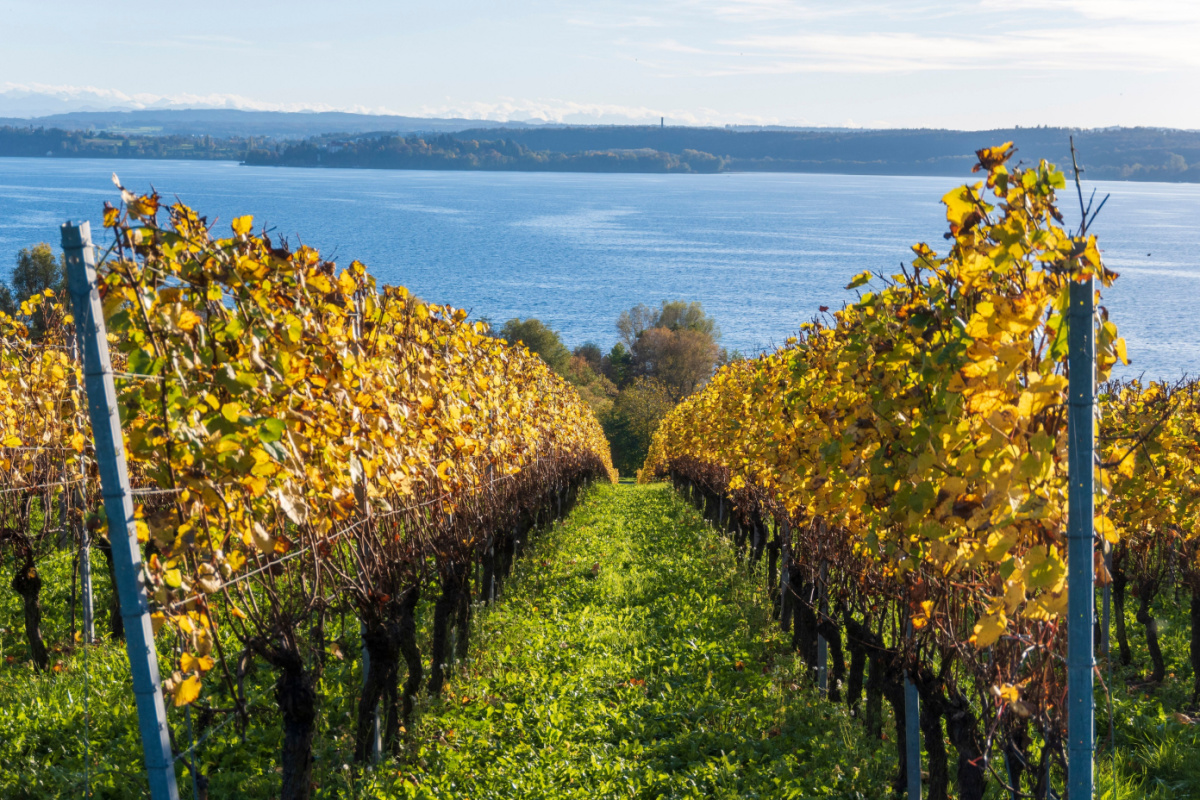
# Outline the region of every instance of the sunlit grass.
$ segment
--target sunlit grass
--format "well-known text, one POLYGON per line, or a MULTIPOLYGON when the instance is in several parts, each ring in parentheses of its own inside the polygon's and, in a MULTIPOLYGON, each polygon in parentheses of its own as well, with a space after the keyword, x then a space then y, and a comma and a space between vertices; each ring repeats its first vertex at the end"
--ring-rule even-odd
POLYGON ((485 644, 442 701, 425 714, 418 739, 426 743, 409 761, 379 770, 363 790, 364 795, 410 797, 880 797, 888 791, 890 749, 867 744, 858 725, 840 708, 820 701, 810 689, 801 688, 800 668, 770 618, 763 588, 736 565, 729 547, 665 487, 623 486, 600 488, 561 526, 534 542, 503 605, 485 617, 481 639, 485 644))

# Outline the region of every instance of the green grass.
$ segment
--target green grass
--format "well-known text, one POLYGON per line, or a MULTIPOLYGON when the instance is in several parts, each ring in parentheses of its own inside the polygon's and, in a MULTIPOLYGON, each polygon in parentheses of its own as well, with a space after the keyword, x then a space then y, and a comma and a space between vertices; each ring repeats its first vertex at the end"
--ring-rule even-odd
MULTIPOLYGON (((593 488, 567 520, 534 537, 497 607, 477 612, 471 658, 454 672, 442 700, 423 700, 412 750, 365 773, 349 768, 357 687, 357 624, 350 616, 329 625, 347 659, 330 658, 323 680, 314 772, 318 798, 465 798, 886 797, 895 761, 891 742, 870 742, 843 708, 819 700, 770 616, 761 574, 749 577, 733 560, 731 548, 666 487, 626 485, 593 488)), ((58 552, 43 564, 45 633, 61 672, 36 675, 26 659, 19 598, 4 585, 0 597, 0 798, 83 797, 85 727, 93 762, 91 785, 96 798, 138 797, 146 791, 124 645, 104 642, 84 652, 71 647, 69 627, 70 554, 58 552)), ((1135 665, 1114 675, 1117 763, 1102 759, 1096 780, 1100 799, 1200 797, 1200 726, 1181 723, 1172 712, 1185 709, 1191 688, 1186 604, 1167 594, 1157 604, 1169 681, 1152 693, 1128 687, 1148 665, 1142 631, 1128 612, 1135 665)), ((247 677, 253 717, 244 737, 230 724, 202 745, 198 758, 213 797, 272 798, 278 791, 279 728, 271 688, 274 674, 261 664, 247 677)), ((95 554, 97 633, 105 634, 108 581, 103 558, 95 554)), ((188 743, 185 716, 169 709, 176 742, 188 743)), ((1097 705, 1098 729, 1108 731, 1102 692, 1097 705)), ((182 796, 191 797, 191 776, 179 769, 182 796)), ((193 721, 197 738, 204 731, 198 712, 193 721)), ((994 782, 988 797, 1003 796, 994 782)))
MULTIPOLYGON (((1130 667, 1121 667, 1117 659, 1117 644, 1114 630, 1111 645, 1114 663, 1112 712, 1117 755, 1112 759, 1108 745, 1109 707, 1102 691, 1097 691, 1096 724, 1100 736, 1097 796, 1103 800, 1147 799, 1154 800, 1200 797, 1200 724, 1190 724, 1176 717, 1176 712, 1183 712, 1188 719, 1198 710, 1190 705, 1193 670, 1190 663, 1190 640, 1189 597, 1186 589, 1163 591, 1154 602, 1152 612, 1159 621, 1159 636, 1168 675, 1162 687, 1146 687, 1143 683, 1152 669, 1143 628, 1134 618, 1137 601, 1131 594, 1127 599, 1127 633, 1133 659, 1130 667)), ((1107 680, 1107 668, 1102 664, 1101 673, 1107 680)))
POLYGON ((888 779, 887 757, 865 744, 859 728, 842 710, 819 701, 811 690, 800 688, 799 668, 761 603, 762 593, 736 566, 729 548, 664 486, 599 487, 564 524, 534 543, 505 602, 484 620, 481 641, 486 642, 443 701, 425 713, 417 739, 426 743, 409 761, 378 770, 362 789, 365 796, 473 798, 880 797, 888 779))

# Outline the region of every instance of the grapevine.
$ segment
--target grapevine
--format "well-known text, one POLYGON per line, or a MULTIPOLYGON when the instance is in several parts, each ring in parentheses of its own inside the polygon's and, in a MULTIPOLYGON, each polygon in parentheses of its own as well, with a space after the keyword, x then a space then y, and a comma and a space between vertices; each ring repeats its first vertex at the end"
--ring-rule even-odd
MULTIPOLYGON (((958 782, 965 798, 983 791, 987 755, 996 747, 1025 753, 1025 730, 1032 722, 1043 735, 1042 759, 1051 758, 1064 732, 1065 642, 1066 405, 1067 296, 1070 282, 1090 275, 1107 287, 1116 276, 1103 266, 1095 238, 1064 231, 1054 197, 1066 180, 1052 164, 1007 168, 1012 143, 977 153, 986 180, 946 194, 950 249, 944 256, 919 243, 912 264, 892 276, 861 273, 846 288, 864 290, 853 303, 805 326, 785 348, 748 363, 730 365, 668 417, 656 434, 642 477, 667 475, 735 505, 738 526, 753 532, 756 556, 765 547, 765 519, 780 533, 770 547, 785 552, 786 602, 796 603, 797 644, 815 660, 815 638, 820 626, 839 639, 846 629, 854 674, 870 659, 877 686, 896 711, 898 740, 904 737, 901 677, 914 675, 926 707, 951 722, 950 735, 959 745, 958 782), (814 607, 821 592, 827 593, 828 612, 814 607)), ((1102 318, 1097 329, 1097 372, 1102 381, 1126 351, 1113 323, 1102 318)), ((946 764, 932 769, 944 787, 946 764)), ((903 759, 896 786, 905 785, 903 759)))
MULTIPOLYGON (((247 703, 242 684, 248 657, 273 666, 283 729, 283 797, 308 797, 318 678, 330 646, 323 631, 330 613, 349 607, 361 618, 371 667, 360 705, 358 761, 369 759, 366 733, 380 705, 389 750, 399 750, 423 676, 413 616, 420 593, 438 587, 429 690, 440 692, 447 663, 466 653, 471 601, 470 566, 487 566, 492 596, 526 535, 569 507, 583 482, 615 477, 600 424, 574 390, 525 348, 511 348, 458 309, 424 302, 400 287, 381 287, 358 261, 340 269, 307 246, 292 249, 252 230, 251 217, 235 218, 229 236, 217 236, 204 218, 179 202, 167 208, 155 194, 139 196, 122 189, 123 207, 106 206, 104 220, 116 240, 97 267, 134 496, 137 537, 145 550, 145 575, 156 638, 173 656, 163 689, 173 707, 229 705, 246 723, 247 703)), ((29 551, 31 509, 51 509, 50 495, 86 478, 89 529, 100 538, 106 533, 81 397, 79 366, 70 356, 71 320, 55 297, 31 301, 57 313, 56 341, 34 342, 20 321, 0 318, 3 469, 7 518, 18 525, 5 538, 29 551)))

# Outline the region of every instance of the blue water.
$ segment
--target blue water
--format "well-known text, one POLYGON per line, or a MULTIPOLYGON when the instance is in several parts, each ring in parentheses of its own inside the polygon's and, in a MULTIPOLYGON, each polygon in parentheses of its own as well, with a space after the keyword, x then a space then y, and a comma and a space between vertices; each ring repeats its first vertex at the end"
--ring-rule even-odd
MULTIPOLYGON (((636 303, 676 299, 699 300, 721 326, 723 346, 749 353, 779 344, 822 305, 838 307, 849 295, 842 289, 852 275, 865 269, 893 271, 920 239, 941 251, 945 220, 939 197, 962 180, 951 178, 774 174, 630 175, 328 170, 243 167, 228 163, 0 158, 0 267, 11 264, 18 249, 42 241, 57 242, 57 226, 66 219, 99 221, 103 200, 117 200, 109 176, 115 170, 128 188, 177 196, 224 228, 231 217, 250 213, 290 239, 315 246, 338 261, 361 260, 384 282, 403 284, 427 300, 454 304, 498 323, 512 317, 538 317, 558 330, 570 347, 592 339, 606 349, 618 338, 614 325, 618 313, 636 303)), ((1108 264, 1122 275, 1104 299, 1128 344, 1133 365, 1123 373, 1167 377, 1200 372, 1200 185, 1099 182, 1099 195, 1112 194, 1095 228, 1108 264)), ((1071 196, 1062 202, 1070 220, 1071 196)))

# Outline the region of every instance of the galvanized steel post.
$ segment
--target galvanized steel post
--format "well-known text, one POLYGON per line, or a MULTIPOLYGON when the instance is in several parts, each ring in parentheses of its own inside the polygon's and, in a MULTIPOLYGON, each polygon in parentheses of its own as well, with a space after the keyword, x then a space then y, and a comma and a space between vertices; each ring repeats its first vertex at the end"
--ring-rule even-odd
MULTIPOLYGON (((82 611, 82 635, 90 644, 95 638, 93 586, 92 573, 90 561, 90 534, 80 520, 73 520, 72 525, 77 531, 79 539, 80 581, 80 592, 82 611)), ((75 494, 79 499, 77 511, 82 514, 84 493, 81 489, 75 494)))
POLYGON ((1093 798, 1094 705, 1093 682, 1094 660, 1094 436, 1095 347, 1094 342, 1094 281, 1090 278, 1079 282, 1072 281, 1069 288, 1068 367, 1069 371, 1068 464, 1069 473, 1068 522, 1068 645, 1067 668, 1068 690, 1068 795, 1071 800, 1089 800, 1093 798))
MULTIPOLYGON (((379 705, 377 704, 373 710, 373 719, 371 760, 373 764, 378 764, 382 749, 379 705)), ((360 621, 360 635, 364 640, 361 649, 362 679, 361 687, 365 690, 370 670, 370 653, 365 641, 367 627, 365 623, 360 621)))
MULTIPOLYGON (((824 636, 818 633, 817 644, 817 673, 818 689, 823 698, 828 696, 828 645, 824 636)), ((828 606, 827 581, 828 565, 827 561, 822 561, 820 572, 820 583, 818 599, 818 628, 827 616, 828 612, 828 606)))
POLYGON ((96 285, 96 270, 89 223, 65 224, 61 228, 63 252, 66 258, 67 280, 74 310, 76 332, 81 352, 85 387, 106 514, 116 579, 151 797, 155 800, 177 800, 178 792, 143 572, 123 443, 123 439, 102 308, 96 285))
MULTIPOLYGON (((907 800, 921 800, 921 754, 919 712, 919 697, 917 689, 906 667, 904 680, 905 710, 907 793, 907 800)), ((907 628, 907 638, 912 638, 911 620, 907 628)))

